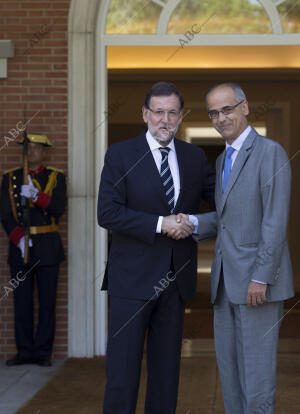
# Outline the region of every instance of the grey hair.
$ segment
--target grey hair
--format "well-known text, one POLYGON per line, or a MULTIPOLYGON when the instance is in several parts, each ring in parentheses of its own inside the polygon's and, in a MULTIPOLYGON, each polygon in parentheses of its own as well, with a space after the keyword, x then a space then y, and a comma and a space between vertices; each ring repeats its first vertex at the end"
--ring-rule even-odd
POLYGON ((243 90, 238 84, 229 82, 225 82, 227 83, 223 83, 216 85, 212 88, 209 91, 206 95, 206 108, 209 109, 208 106, 208 96, 216 89, 222 87, 228 87, 232 89, 235 95, 237 102, 239 102, 243 101, 247 99, 245 94, 243 90))

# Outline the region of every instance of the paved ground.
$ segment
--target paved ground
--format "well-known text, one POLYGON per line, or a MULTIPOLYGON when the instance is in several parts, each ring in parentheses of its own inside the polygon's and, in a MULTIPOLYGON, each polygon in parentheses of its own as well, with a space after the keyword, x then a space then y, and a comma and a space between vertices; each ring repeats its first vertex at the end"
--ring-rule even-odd
MULTIPOLYGON (((51 367, 42 367, 35 365, 25 365, 14 367, 8 367, 5 365, 5 361, 0 361, 0 414, 13 414, 41 388, 50 378, 63 363, 63 361, 54 361, 53 366, 51 367)), ((31 413, 34 414, 40 414, 38 413, 31 413)))
MULTIPOLYGON (((224 414, 223 405, 220 387, 213 349, 213 344, 211 339, 203 340, 189 340, 185 339, 183 342, 182 357, 186 357, 199 357, 202 361, 203 368, 194 373, 190 371, 189 376, 182 380, 197 387, 197 406, 192 404, 192 396, 190 403, 184 406, 178 406, 178 414, 206 414, 210 413, 219 414, 224 414), (214 408, 205 409, 205 406, 214 408), (203 375, 198 375, 200 371, 203 375), (198 384, 201 379, 202 383, 198 384)), ((64 363, 64 361, 54 361, 53 366, 49 368, 41 367, 34 365, 25 365, 17 367, 6 367, 5 362, 0 360, 0 414, 15 414, 17 410, 37 392, 64 363)), ((277 401, 275 414, 300 414, 300 398, 299 394, 300 380, 300 341, 296 339, 289 339, 287 340, 280 340, 279 344, 278 373, 278 384, 277 401)), ((140 410, 137 410, 137 414, 144 412, 142 405, 140 410)), ((31 414, 42 414, 39 410, 31 414)), ((98 374, 102 374, 104 383, 105 372, 98 374)), ((184 365, 184 358, 182 362, 184 365)))

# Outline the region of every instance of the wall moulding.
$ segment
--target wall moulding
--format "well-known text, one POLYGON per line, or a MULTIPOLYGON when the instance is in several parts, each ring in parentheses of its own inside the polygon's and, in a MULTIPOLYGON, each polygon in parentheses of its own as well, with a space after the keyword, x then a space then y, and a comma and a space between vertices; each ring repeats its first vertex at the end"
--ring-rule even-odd
POLYGON ((0 79, 4 79, 7 78, 7 59, 10 58, 14 57, 14 45, 12 41, 10 40, 0 40, 0 79))

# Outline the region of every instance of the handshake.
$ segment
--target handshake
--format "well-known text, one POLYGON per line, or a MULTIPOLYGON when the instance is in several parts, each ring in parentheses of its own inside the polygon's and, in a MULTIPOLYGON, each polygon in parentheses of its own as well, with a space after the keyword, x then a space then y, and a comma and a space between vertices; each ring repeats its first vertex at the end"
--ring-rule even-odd
POLYGON ((181 213, 180 214, 163 217, 161 229, 162 233, 176 240, 183 239, 191 235, 195 228, 193 224, 189 221, 189 215, 181 213))

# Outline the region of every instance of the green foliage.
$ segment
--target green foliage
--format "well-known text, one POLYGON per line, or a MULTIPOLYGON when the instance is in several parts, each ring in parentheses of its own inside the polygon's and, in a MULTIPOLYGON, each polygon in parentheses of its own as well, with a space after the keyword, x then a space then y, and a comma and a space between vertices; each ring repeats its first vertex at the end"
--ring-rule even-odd
POLYGON ((156 23, 161 12, 161 7, 149 0, 111 0, 110 6, 107 19, 107 33, 155 33, 156 23))
POLYGON ((278 8, 282 16, 285 16, 286 19, 292 19, 296 18, 299 19, 300 17, 300 0, 286 0, 285 2, 281 4, 278 8))
POLYGON ((181 16, 179 17, 184 17, 192 15, 196 16, 206 14, 212 15, 212 14, 216 13, 220 15, 224 15, 230 17, 237 17, 243 15, 247 15, 251 14, 260 15, 264 14, 265 12, 262 6, 255 5, 248 0, 188 0, 180 2, 175 11, 175 14, 181 16))
MULTIPOLYGON (((182 0, 175 10, 175 14, 183 17, 202 14, 212 14, 216 12, 230 16, 237 16, 241 14, 258 13, 264 13, 264 9, 260 6, 255 5, 248 0, 182 0)), ((150 0, 112 0, 110 5, 109 18, 115 20, 126 17, 128 19, 138 17, 138 19, 152 19, 156 18, 161 10, 161 8, 150 0)), ((292 2, 296 0, 288 0, 288 2, 292 2)))
POLYGON ((161 8, 150 0, 112 0, 110 6, 108 16, 108 20, 112 19, 115 23, 120 19, 129 21, 132 20, 153 19, 159 15, 161 8))
MULTIPOLYGON (((206 29, 211 33, 265 33, 270 31, 270 24, 268 16, 265 10, 257 0, 182 0, 179 4, 174 12, 170 22, 169 31, 171 33, 185 32, 186 25, 192 24, 192 20, 205 21, 207 17, 215 15, 209 22, 206 29)), ((162 8, 156 4, 151 0, 111 0, 107 23, 107 32, 114 33, 155 33, 156 25, 162 8)), ((300 32, 300 0, 287 0, 278 7, 283 23, 284 31, 292 33, 300 32)))

